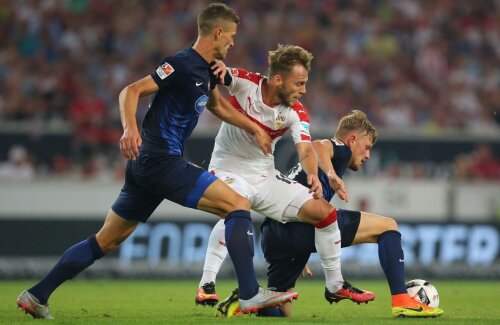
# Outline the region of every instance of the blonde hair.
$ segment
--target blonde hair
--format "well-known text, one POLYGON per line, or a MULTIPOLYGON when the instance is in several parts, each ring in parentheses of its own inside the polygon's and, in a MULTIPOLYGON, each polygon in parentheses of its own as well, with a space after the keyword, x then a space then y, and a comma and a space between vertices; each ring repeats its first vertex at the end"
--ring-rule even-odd
POLYGON ((365 113, 359 110, 352 110, 349 114, 342 117, 337 128, 335 136, 340 139, 347 135, 349 133, 353 131, 360 134, 366 135, 370 135, 372 139, 373 144, 376 142, 378 135, 376 130, 371 123, 365 113))
POLYGON ((200 13, 197 20, 198 28, 198 34, 203 37, 207 36, 211 33, 214 28, 218 27, 222 24, 228 22, 233 22, 237 24, 239 23, 240 19, 236 13, 232 8, 227 5, 223 3, 212 3, 200 13))
POLYGON ((304 66, 307 71, 310 71, 311 66, 311 62, 313 58, 312 54, 299 46, 291 45, 285 45, 279 44, 277 49, 273 51, 269 51, 268 58, 269 67, 268 76, 271 77, 281 72, 285 72, 286 73, 290 72, 295 64, 300 64, 304 66))

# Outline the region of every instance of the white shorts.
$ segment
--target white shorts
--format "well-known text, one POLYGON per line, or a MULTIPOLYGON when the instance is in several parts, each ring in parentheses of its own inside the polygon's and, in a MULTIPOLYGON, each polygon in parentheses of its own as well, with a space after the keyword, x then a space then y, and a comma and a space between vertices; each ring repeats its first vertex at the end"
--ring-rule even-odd
POLYGON ((217 177, 241 195, 247 198, 250 202, 253 210, 265 216, 283 223, 290 222, 302 222, 297 216, 300 207, 307 201, 314 198, 308 188, 297 182, 288 178, 276 170, 268 176, 256 176, 251 179, 242 177, 234 173, 220 169, 215 169, 214 172, 217 177))

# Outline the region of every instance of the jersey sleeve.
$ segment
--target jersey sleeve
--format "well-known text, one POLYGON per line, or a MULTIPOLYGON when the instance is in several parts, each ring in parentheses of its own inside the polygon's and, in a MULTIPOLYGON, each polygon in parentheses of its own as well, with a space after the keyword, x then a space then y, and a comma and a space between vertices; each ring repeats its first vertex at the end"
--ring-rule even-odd
POLYGON ((173 86, 171 85, 181 84, 185 80, 187 73, 184 68, 183 64, 179 62, 176 58, 172 57, 166 57, 162 62, 151 75, 151 76, 157 84, 160 89, 173 86))
POLYGON ((306 108, 301 104, 297 101, 293 107, 293 109, 296 114, 292 114, 293 119, 290 128, 293 139, 295 144, 303 142, 311 142, 310 129, 309 131, 310 124, 310 120, 309 115, 306 108))
POLYGON ((259 74, 250 72, 246 70, 239 68, 228 68, 229 73, 230 71, 231 77, 231 82, 229 85, 225 85, 231 95, 233 96, 247 86, 249 81, 258 84, 263 77, 259 74))

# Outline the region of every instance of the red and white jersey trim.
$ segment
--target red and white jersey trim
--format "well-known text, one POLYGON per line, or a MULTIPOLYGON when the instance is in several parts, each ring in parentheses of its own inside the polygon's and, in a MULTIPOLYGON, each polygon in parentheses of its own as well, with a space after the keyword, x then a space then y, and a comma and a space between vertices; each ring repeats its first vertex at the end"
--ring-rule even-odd
MULTIPOLYGON (((230 69, 232 77, 232 84, 227 87, 231 96, 229 100, 233 107, 264 129, 272 139, 272 148, 273 152, 277 141, 289 130, 295 143, 310 142, 311 138, 309 130, 309 116, 306 108, 298 100, 292 107, 281 104, 271 107, 264 103, 262 97, 262 83, 268 80, 264 76, 241 69, 230 69)), ((255 140, 254 136, 239 128, 223 122, 215 141, 215 145, 209 169, 223 169, 235 172, 243 176, 267 175, 274 170, 274 159, 273 155, 265 156, 255 140)))

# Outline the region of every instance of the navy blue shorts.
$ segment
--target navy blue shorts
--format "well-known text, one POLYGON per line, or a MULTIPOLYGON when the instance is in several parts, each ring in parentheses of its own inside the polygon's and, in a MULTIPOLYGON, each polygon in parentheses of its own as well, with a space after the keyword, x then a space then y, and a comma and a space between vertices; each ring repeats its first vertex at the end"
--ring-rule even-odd
POLYGON ((111 208, 116 214, 125 219, 145 222, 165 198, 186 207, 197 208, 198 203, 206 189, 215 181, 217 177, 179 157, 172 157, 141 152, 140 156, 135 160, 128 160, 126 168, 125 183, 118 197, 111 208))
MULTIPOLYGON (((268 218, 266 218, 261 227, 262 237, 261 241, 262 249, 267 262, 269 264, 267 273, 268 283, 268 287, 274 288, 278 291, 284 291, 295 287, 295 282, 300 275, 308 261, 311 253, 316 252, 314 237, 315 237, 315 231, 314 226, 304 223, 288 223, 284 224, 268 218)), ((359 211, 354 211, 339 209, 337 213, 337 219, 341 235, 342 243, 342 247, 347 247, 351 245, 358 230, 361 215, 359 211)))

